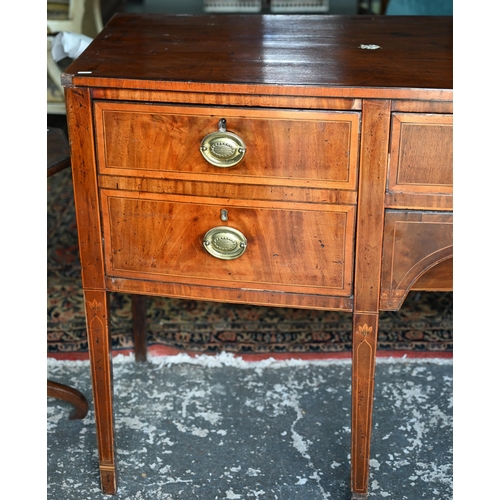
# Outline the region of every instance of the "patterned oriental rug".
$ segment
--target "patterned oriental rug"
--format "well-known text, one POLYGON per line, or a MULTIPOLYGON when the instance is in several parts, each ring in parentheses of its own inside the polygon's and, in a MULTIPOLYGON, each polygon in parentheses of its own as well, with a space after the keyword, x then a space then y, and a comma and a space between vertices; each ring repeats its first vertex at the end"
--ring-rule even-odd
MULTIPOLYGON (((149 297, 147 314, 148 346, 170 354, 181 351, 195 353, 216 353, 224 351, 240 355, 312 355, 349 354, 351 347, 351 314, 334 311, 319 311, 217 303, 156 297, 149 297)), ((48 261, 47 265, 48 281, 48 355, 56 357, 87 352, 87 344, 74 205, 70 168, 47 179, 48 223, 48 261)), ((378 349, 379 354, 409 354, 427 356, 452 357, 453 293, 411 292, 399 312, 381 312, 378 349)), ((130 295, 113 293, 111 297, 111 324, 113 349, 120 352, 132 349, 132 320, 130 295)))

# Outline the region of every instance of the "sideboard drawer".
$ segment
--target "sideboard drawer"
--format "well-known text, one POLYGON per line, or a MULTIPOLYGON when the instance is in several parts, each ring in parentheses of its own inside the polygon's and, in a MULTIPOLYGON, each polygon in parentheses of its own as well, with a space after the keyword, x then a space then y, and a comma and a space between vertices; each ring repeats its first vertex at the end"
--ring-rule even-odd
POLYGON ((388 193, 405 193, 447 195, 452 194, 453 170, 453 136, 452 115, 408 113, 392 113, 390 157, 388 176, 388 193))
MULTIPOLYGON (((423 275, 437 265, 451 259, 453 255, 453 213, 447 212, 388 210, 385 215, 381 280, 380 310, 399 310, 408 292, 423 275)), ((453 276, 449 273, 441 273, 441 285, 443 289, 451 289, 453 276)), ((447 265, 446 270, 452 270, 451 266, 447 265)))
POLYGON ((360 124, 360 112, 243 109, 228 107, 223 108, 111 102, 95 102, 98 167, 101 174, 195 180, 215 182, 262 183, 271 185, 325 187, 349 190, 356 190, 360 124), (243 145, 241 159, 233 166, 217 166, 206 160, 200 149, 203 141, 209 134, 218 132, 220 119, 226 119, 227 132, 237 135, 243 145))
POLYGON ((221 286, 235 288, 343 296, 349 296, 352 292, 354 225, 355 210, 353 206, 299 204, 229 201, 223 206, 218 199, 147 194, 113 190, 101 190, 101 199, 104 229, 106 273, 111 276, 200 285, 221 286), (211 228, 235 228, 246 238, 246 247, 241 255, 229 260, 212 255, 206 250, 205 236, 211 228))

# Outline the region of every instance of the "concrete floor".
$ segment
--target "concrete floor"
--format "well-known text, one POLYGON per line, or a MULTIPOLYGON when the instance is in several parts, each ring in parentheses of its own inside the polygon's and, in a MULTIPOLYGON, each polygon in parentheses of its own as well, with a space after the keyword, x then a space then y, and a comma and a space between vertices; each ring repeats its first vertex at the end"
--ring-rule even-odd
MULTIPOLYGON (((151 358, 148 363, 140 364, 122 356, 114 358, 115 417, 119 490, 116 498, 122 500, 215 500, 219 499, 300 500, 348 500, 350 496, 350 360, 269 362, 246 362, 225 354, 214 357, 189 358, 185 356, 151 358)), ((452 499, 452 361, 440 359, 390 359, 379 359, 377 366, 370 480, 371 500, 452 499)), ((89 399, 90 411, 83 420, 68 420, 70 404, 48 398, 47 499, 86 500, 110 498, 100 494, 95 430, 88 362, 57 361, 48 359, 48 378, 77 387, 89 399)))

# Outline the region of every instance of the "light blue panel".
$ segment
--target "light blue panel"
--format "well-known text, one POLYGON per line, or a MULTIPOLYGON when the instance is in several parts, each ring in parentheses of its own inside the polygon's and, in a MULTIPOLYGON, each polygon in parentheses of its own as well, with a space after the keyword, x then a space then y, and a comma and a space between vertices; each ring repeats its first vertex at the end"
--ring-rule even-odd
POLYGON ((386 15, 453 15, 453 0, 390 0, 386 10, 386 15))

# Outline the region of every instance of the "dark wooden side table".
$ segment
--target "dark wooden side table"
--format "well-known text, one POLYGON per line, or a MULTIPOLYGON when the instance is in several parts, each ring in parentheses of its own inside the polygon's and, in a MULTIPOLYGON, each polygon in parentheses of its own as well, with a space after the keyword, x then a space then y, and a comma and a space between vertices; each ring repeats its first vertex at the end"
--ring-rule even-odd
POLYGON ((63 130, 59 128, 51 127, 47 127, 47 177, 50 177, 63 169, 67 168, 71 165, 70 150, 67 138, 63 130))
MULTIPOLYGON (((71 165, 69 143, 63 130, 55 127, 48 127, 47 132, 47 177, 50 177, 71 165)), ((79 391, 67 385, 56 382, 51 380, 47 380, 47 396, 56 398, 70 403, 74 406, 69 417, 71 419, 82 419, 87 415, 88 409, 88 402, 84 395, 79 391)))
POLYGON ((82 273, 93 384, 102 489, 107 493, 117 492, 109 324, 109 292, 117 292, 275 306, 346 310, 353 312, 351 498, 367 497, 375 366, 379 311, 399 309, 410 289, 452 290, 452 17, 339 16, 182 16, 117 14, 63 76, 69 128, 82 273))

